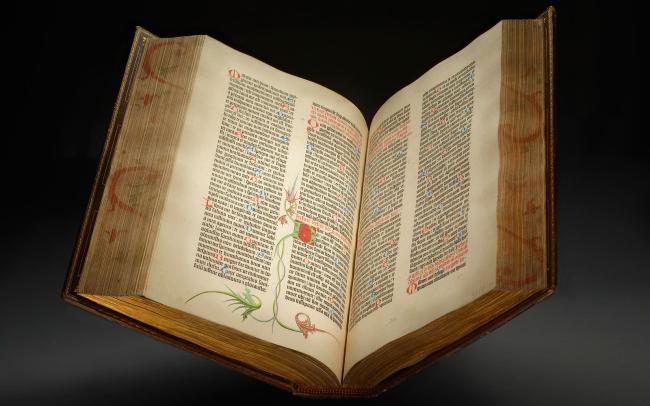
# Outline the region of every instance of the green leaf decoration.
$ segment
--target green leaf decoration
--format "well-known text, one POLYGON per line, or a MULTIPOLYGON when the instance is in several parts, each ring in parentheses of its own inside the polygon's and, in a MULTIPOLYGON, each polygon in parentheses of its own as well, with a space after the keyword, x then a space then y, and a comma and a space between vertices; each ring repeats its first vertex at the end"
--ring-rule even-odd
POLYGON ((229 292, 223 292, 221 293, 229 297, 225 302, 229 302, 228 306, 234 306, 232 310, 234 312, 242 310, 241 317, 242 315, 242 320, 246 320, 252 313, 260 308, 262 304, 261 300, 256 296, 251 293, 249 288, 245 288, 245 291, 240 294, 234 292, 231 288, 227 287, 229 292))

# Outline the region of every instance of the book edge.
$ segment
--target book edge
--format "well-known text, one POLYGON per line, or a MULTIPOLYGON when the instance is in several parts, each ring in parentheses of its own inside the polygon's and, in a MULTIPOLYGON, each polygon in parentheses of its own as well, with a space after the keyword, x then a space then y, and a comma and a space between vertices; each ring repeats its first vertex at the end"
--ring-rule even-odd
POLYGON ((102 150, 81 225, 79 229, 61 296, 65 300, 76 296, 75 290, 78 285, 83 264, 92 232, 94 228, 96 216, 108 175, 117 138, 130 93, 138 62, 142 56, 143 46, 147 38, 158 38, 142 27, 136 26, 133 41, 126 64, 125 71, 118 93, 102 150))

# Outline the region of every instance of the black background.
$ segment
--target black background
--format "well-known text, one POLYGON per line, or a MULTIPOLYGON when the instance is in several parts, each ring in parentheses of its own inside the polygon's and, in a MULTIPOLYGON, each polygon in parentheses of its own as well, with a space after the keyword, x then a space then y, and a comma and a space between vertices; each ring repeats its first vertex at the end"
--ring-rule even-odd
MULTIPOLYGON (((469 4, 457 1, 450 6, 430 5, 425 8, 400 1, 387 5, 362 6, 271 2, 262 8, 234 0, 224 4, 195 5, 179 0, 175 9, 158 3, 63 6, 26 3, 3 10, 2 96, 9 106, 2 115, 1 186, 2 215, 0 319, 0 404, 101 404, 138 401, 162 404, 237 401, 301 400, 270 386, 65 304, 59 297, 136 25, 141 25, 160 36, 207 34, 282 70, 326 86, 354 101, 369 120, 385 99, 504 18, 531 18, 542 12, 547 2, 469 4)), ((559 286, 556 294, 483 339, 432 366, 381 396, 376 402, 432 401, 438 404, 649 404, 650 379, 649 216, 650 201, 649 162, 641 122, 646 119, 647 70, 641 63, 641 11, 619 2, 577 4, 558 2, 557 87, 559 286)))

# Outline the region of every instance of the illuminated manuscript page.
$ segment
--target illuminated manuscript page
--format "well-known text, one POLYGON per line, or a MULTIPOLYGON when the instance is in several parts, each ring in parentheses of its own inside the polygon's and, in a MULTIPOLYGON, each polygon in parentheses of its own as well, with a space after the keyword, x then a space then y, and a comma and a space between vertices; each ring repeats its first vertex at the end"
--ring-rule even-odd
POLYGON ((200 59, 152 258, 145 291, 146 297, 206 319, 312 356, 324 363, 340 378, 342 372, 350 286, 367 135, 365 120, 359 110, 344 98, 320 86, 284 73, 207 37, 200 59))
POLYGON ((420 78, 391 97, 376 114, 370 126, 357 249, 345 366, 345 373, 357 362, 387 343, 419 328, 491 290, 496 283, 496 218, 498 162, 498 130, 501 66, 501 24, 498 24, 458 53, 431 69, 420 78))

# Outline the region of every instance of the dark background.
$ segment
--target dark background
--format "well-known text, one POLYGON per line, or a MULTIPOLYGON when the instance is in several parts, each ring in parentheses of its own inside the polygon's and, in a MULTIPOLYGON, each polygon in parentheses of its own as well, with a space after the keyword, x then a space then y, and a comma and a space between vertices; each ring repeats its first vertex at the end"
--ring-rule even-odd
MULTIPOLYGON (((233 401, 301 400, 270 386, 65 304, 60 294, 131 43, 135 25, 141 25, 160 36, 207 34, 282 70, 312 80, 348 97, 370 118, 385 99, 504 18, 531 18, 542 12, 548 2, 470 4, 457 1, 451 7, 410 5, 400 0, 378 8, 308 3, 268 3, 264 9, 233 0, 224 5, 196 6, 180 0, 174 9, 150 1, 144 5, 115 4, 68 6, 25 4, 3 10, 2 97, 9 105, 2 113, 2 178, 0 306, 0 404, 103 404, 138 401, 163 404, 233 401)), ((381 396, 376 402, 432 401, 438 404, 649 404, 650 378, 649 214, 650 202, 649 161, 640 122, 648 117, 640 109, 648 78, 641 65, 640 10, 612 1, 602 4, 558 3, 557 86, 559 285, 555 295, 455 355, 448 357, 381 396)))

